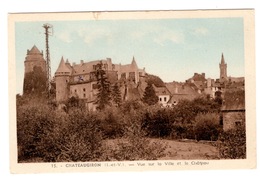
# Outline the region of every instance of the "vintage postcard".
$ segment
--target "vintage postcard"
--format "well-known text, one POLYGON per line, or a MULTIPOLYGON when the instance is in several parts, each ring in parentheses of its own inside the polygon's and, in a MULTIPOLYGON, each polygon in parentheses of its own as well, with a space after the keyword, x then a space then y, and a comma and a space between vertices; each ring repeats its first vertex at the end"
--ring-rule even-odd
POLYGON ((10 165, 11 173, 78 172, 109 171, 187 170, 226 169, 256 169, 256 130, 255 97, 255 49, 254 10, 241 10, 148 11, 122 12, 37 13, 9 14, 9 78, 10 124, 10 165))

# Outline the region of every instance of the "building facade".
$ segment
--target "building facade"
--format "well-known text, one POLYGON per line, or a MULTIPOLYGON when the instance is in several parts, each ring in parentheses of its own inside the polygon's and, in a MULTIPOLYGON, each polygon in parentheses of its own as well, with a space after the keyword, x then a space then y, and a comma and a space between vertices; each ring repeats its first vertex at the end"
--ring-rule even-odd
POLYGON ((145 75, 145 69, 139 69, 134 58, 131 63, 126 65, 116 64, 112 63, 112 60, 109 58, 101 60, 97 60, 88 62, 81 60, 79 64, 74 64, 76 63, 71 64, 68 60, 65 61, 63 57, 62 57, 58 68, 55 73, 56 91, 56 100, 58 103, 62 103, 72 96, 77 97, 85 101, 86 107, 90 110, 95 110, 95 103, 97 92, 97 86, 96 71, 98 68, 98 64, 102 63, 102 68, 106 73, 108 79, 112 84, 119 81, 131 81, 136 84, 140 81, 140 77, 145 75))

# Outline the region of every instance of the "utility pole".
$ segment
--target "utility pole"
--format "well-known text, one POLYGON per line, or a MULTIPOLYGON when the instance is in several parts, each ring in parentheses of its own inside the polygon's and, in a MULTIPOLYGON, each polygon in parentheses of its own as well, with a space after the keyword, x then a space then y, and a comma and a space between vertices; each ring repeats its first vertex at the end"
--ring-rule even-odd
POLYGON ((43 25, 44 30, 45 28, 45 32, 46 48, 46 70, 47 78, 46 85, 46 89, 48 97, 49 99, 50 95, 51 81, 51 65, 49 49, 49 35, 52 35, 52 30, 53 26, 50 24, 47 23, 43 25), (51 29, 50 31, 48 30, 51 29))

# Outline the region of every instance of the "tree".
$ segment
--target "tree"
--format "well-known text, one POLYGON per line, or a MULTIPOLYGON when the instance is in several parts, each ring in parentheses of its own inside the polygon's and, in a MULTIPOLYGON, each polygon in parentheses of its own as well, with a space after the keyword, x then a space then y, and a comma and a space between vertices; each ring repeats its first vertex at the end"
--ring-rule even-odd
POLYGON ((46 91, 46 85, 47 77, 45 72, 43 72, 41 67, 39 67, 35 66, 32 72, 29 72, 25 74, 23 90, 23 94, 26 95, 33 95, 42 96, 46 91))
POLYGON ((149 105, 153 105, 157 103, 158 101, 158 96, 157 96, 153 87, 151 83, 149 81, 148 84, 146 88, 145 89, 144 95, 143 98, 143 102, 149 105))
POLYGON ((110 82, 109 82, 105 72, 103 69, 103 63, 101 62, 98 64, 97 65, 96 75, 97 81, 97 87, 98 91, 96 101, 95 103, 97 104, 97 109, 101 110, 105 108, 105 106, 110 105, 111 99, 110 82))
POLYGON ((118 85, 118 83, 115 83, 112 89, 112 94, 111 92, 112 96, 112 99, 114 103, 118 106, 120 106, 122 102, 121 94, 120 89, 118 85))

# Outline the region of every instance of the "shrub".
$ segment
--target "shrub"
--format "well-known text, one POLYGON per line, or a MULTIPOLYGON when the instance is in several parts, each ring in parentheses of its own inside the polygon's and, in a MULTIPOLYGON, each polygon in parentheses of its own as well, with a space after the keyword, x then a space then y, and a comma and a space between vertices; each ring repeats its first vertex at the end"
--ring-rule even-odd
POLYGON ((66 161, 71 161, 75 162, 80 161, 99 161, 102 155, 102 145, 101 147, 102 139, 102 135, 99 127, 100 123, 97 119, 95 115, 90 113, 86 113, 79 109, 74 109, 69 112, 68 117, 68 122, 63 125, 60 133, 60 137, 56 144, 59 150, 60 148, 60 153, 57 157, 57 161, 68 162, 66 161))
POLYGON ((120 110, 116 107, 106 107, 102 112, 97 114, 97 119, 100 120, 100 128, 103 134, 104 138, 115 139, 113 138, 118 138, 123 136, 124 132, 123 116, 120 110))
POLYGON ((53 143, 52 134, 55 128, 54 114, 52 110, 46 105, 30 106, 29 105, 24 107, 19 107, 19 110, 17 110, 17 131, 18 153, 18 161, 29 159, 38 158, 46 159, 48 161, 54 161, 48 154, 49 154, 56 150, 53 143))
POLYGON ((217 140, 218 138, 218 136, 222 128, 222 127, 220 124, 220 119, 219 114, 215 113, 205 113, 207 114, 200 113, 195 117, 194 124, 194 133, 197 140, 217 140))
POLYGON ((149 137, 168 137, 171 132, 171 126, 170 122, 169 115, 168 116, 169 110, 167 109, 163 109, 159 107, 153 106, 152 107, 148 107, 146 111, 144 112, 142 122, 142 128, 146 133, 149 137))
POLYGON ((17 129, 18 151, 18 162, 24 161, 29 162, 35 159, 39 161, 48 162, 83 161, 94 161, 102 159, 102 149, 101 145, 102 139, 102 135, 97 118, 95 115, 85 112, 80 109, 73 108, 67 113, 60 111, 53 110, 53 108, 45 104, 39 104, 35 105, 29 104, 27 105, 19 106, 19 110, 17 110, 17 129))
POLYGON ((220 155, 220 158, 229 159, 245 159, 246 157, 246 134, 245 127, 242 126, 222 133, 219 137, 219 142, 218 147, 220 155))
POLYGON ((111 151, 110 153, 111 155, 110 159, 115 160, 155 160, 165 155, 165 152, 166 146, 157 142, 153 141, 150 139, 146 138, 141 128, 141 123, 142 115, 136 111, 132 110, 131 110, 127 116, 125 116, 124 120, 126 124, 126 132, 124 138, 123 138, 118 141, 117 148, 111 151))

